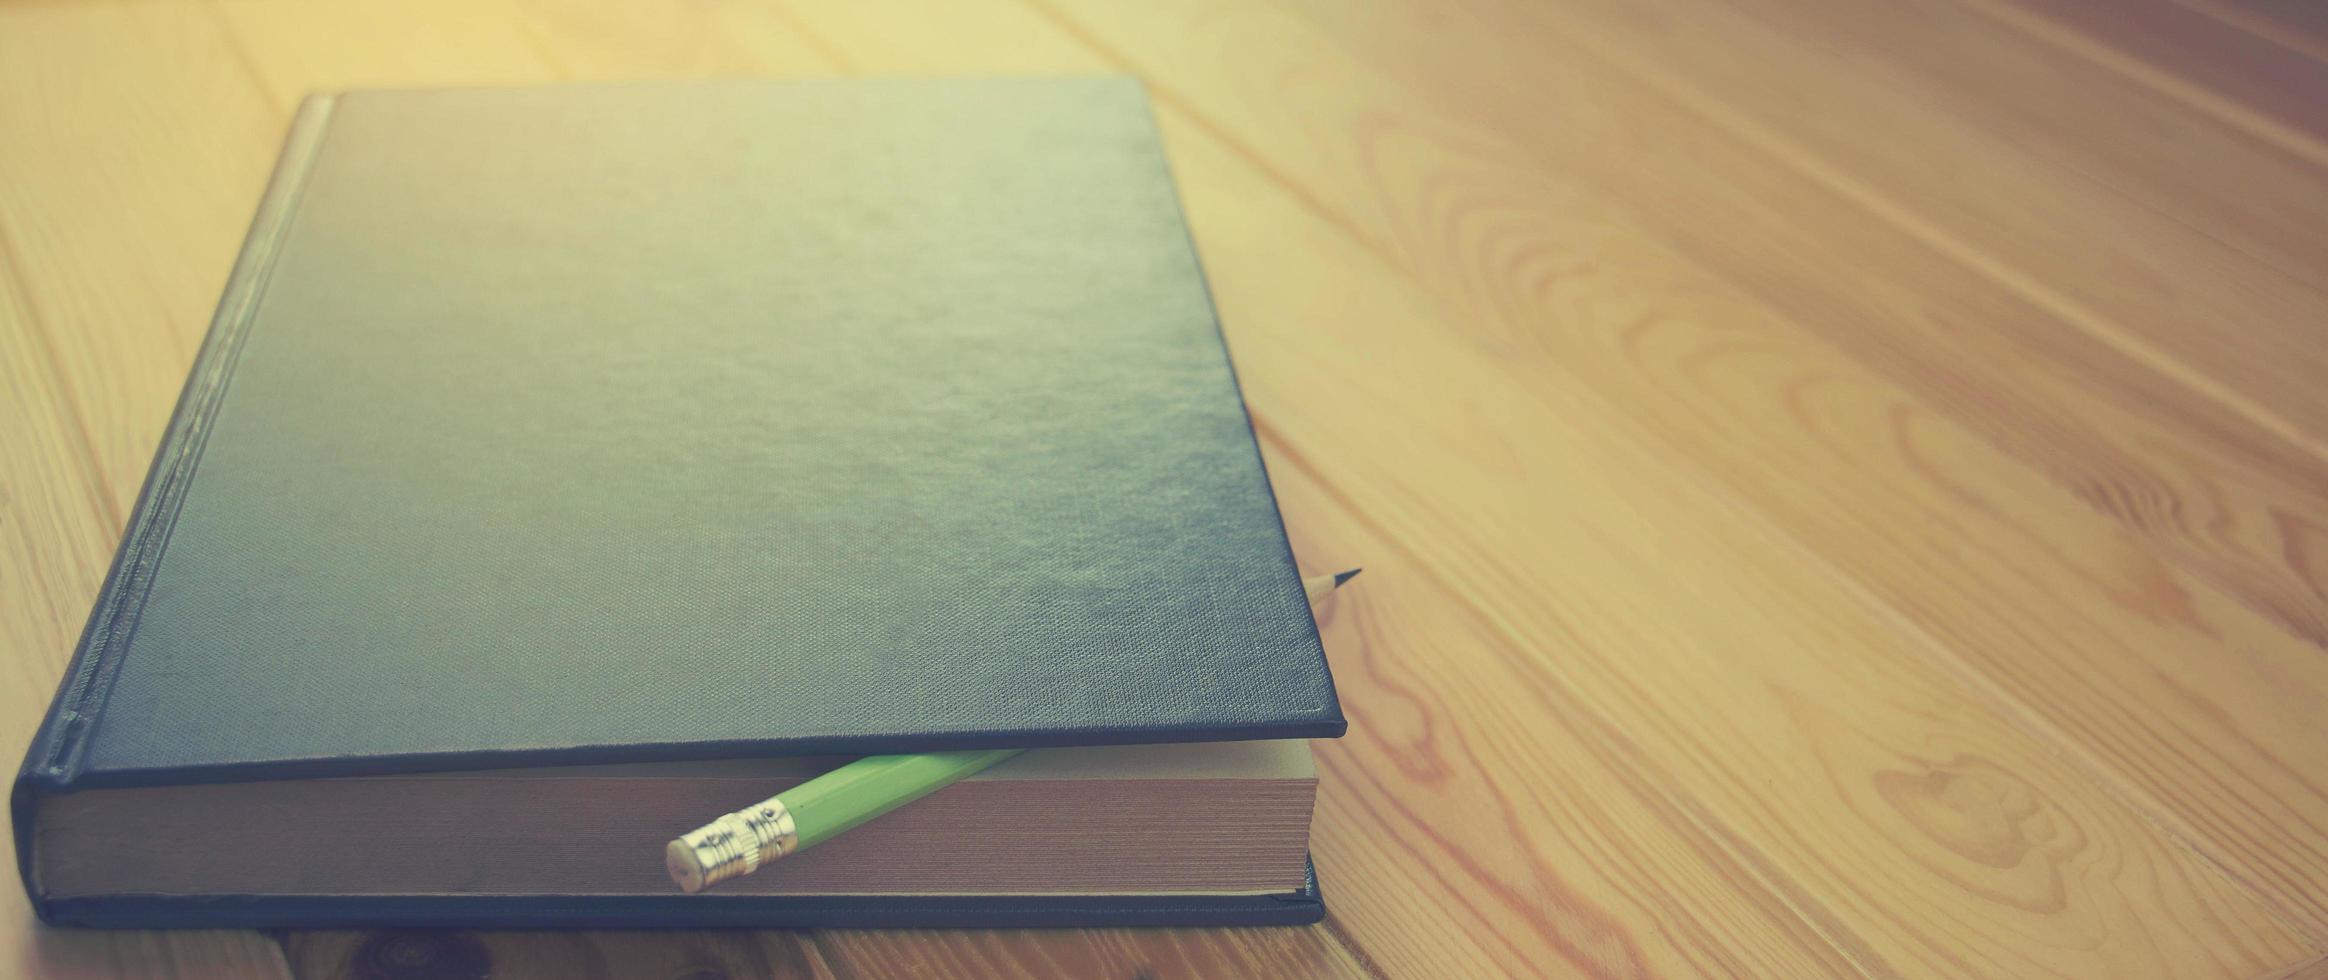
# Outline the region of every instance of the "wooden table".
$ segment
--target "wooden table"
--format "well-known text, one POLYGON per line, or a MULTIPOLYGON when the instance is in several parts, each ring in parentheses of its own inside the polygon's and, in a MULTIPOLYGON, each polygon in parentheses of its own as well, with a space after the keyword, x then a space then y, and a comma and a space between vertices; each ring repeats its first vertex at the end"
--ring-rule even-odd
POLYGON ((90 933, 38 929, 13 886, 0 891, 0 975, 668 977, 998 972, 1067 976, 1904 975, 2248 977, 2328 972, 2328 110, 2328 8, 2293 0, 1815 0, 1316 3, 748 0, 600 5, 464 0, 338 6, 296 1, 32 3, 0 5, 0 679, 11 762, 54 688, 298 97, 312 89, 680 76, 1135 72, 1148 80, 1299 554, 1313 570, 1366 565, 1325 626, 1352 731, 1325 745, 1315 847, 1333 913, 1320 928, 1265 931, 602 934, 90 933))

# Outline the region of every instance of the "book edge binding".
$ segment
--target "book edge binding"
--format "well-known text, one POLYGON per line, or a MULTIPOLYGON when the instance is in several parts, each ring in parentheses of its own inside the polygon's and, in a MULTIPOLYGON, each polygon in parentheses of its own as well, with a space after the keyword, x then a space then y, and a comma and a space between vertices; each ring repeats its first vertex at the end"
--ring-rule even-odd
POLYGON ((631 928, 1066 928, 1300 925, 1321 921, 1326 910, 1313 861, 1299 890, 1280 894, 1227 896, 729 896, 707 895, 533 897, 529 896, 123 896, 71 899, 55 903, 50 925, 95 928, 631 928))
POLYGON ((205 442, 293 218, 338 96, 315 93, 301 103, 205 337, 161 441, 114 558, 58 690, 31 744, 10 796, 19 869, 37 911, 46 919, 49 909, 34 884, 32 824, 38 794, 71 787, 126 650, 179 509, 195 473, 205 442))

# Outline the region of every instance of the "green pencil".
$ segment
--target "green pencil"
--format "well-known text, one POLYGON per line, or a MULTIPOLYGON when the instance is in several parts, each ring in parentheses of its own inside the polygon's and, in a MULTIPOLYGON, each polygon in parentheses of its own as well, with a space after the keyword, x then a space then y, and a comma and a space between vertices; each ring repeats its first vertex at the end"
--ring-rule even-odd
POLYGON ((731 813, 666 845, 666 869, 684 892, 692 893, 719 881, 752 873, 761 865, 824 840, 1020 753, 1018 748, 873 756, 859 759, 744 810, 731 813))
MULTIPOLYGON (((667 844, 666 867, 675 884, 692 894, 720 881, 753 873, 764 864, 820 842, 1020 753, 1020 748, 874 756, 857 760, 745 809, 730 813, 667 844)), ((1359 572, 1354 570, 1304 580, 1308 600, 1314 604, 1359 572)))

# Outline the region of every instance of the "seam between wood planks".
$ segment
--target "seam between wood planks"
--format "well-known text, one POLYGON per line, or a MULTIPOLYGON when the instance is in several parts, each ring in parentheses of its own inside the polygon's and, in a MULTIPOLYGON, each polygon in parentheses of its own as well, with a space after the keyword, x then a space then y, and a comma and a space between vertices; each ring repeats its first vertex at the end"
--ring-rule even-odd
POLYGON ((2259 140, 2271 144, 2318 166, 2328 166, 2328 146, 2301 130, 2282 123, 2226 97, 2094 39, 2088 38, 2044 15, 1997 0, 1956 0, 1960 5, 2031 38, 2121 76, 2174 101, 2211 116, 2259 140))
MULTIPOLYGON (((1962 267, 1994 283, 2048 315, 2120 351, 2140 365, 2225 408, 2270 435, 2322 461, 2328 461, 2328 444, 2274 411, 2182 364, 2180 360, 2118 327, 2114 321, 1927 220, 1909 208, 1781 136, 1735 112, 1717 98, 1684 83, 1667 79, 1617 42, 1581 29, 1532 17, 1530 22, 1571 39, 1577 47, 1631 79, 1634 84, 1697 116, 1724 133, 1842 198, 1962 267)), ((2260 267, 2277 269, 2255 258, 2260 267)))

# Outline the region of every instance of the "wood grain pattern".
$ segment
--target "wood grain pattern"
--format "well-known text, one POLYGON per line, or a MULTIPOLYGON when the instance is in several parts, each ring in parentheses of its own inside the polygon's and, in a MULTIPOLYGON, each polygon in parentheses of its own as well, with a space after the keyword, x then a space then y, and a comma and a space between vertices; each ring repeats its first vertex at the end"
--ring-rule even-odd
POLYGON ((1323 929, 1290 930, 1128 930, 895 932, 873 931, 819 932, 815 946, 843 977, 924 976, 1201 977, 1310 977, 1357 978, 1371 975, 1365 964, 1323 929))
MULTIPOLYGON (((2303 456, 2254 473, 2288 488, 2249 519, 2222 513, 2196 525, 2170 510, 2263 495, 2229 489, 2228 466, 2191 464, 2224 442, 2160 431, 2121 449, 2097 443, 2133 428, 2126 419, 2088 430, 2095 439, 2030 446, 2016 455, 2063 483, 2057 490, 1927 410, 1935 405, 2013 449, 1996 408, 2039 391, 2026 377, 1965 398, 1959 389, 2002 354, 1923 349, 1912 365, 1866 346, 1894 334, 1900 272, 1934 276, 1954 270, 1911 259, 1870 225, 1856 243, 1899 256, 1881 267, 1830 246, 1796 269, 1766 260, 1769 252, 1697 253, 1701 263, 1736 275, 1773 303, 1853 301, 1854 317, 1793 317, 1934 405, 1850 390, 1873 379, 1781 331, 1750 311, 1692 302, 1610 338, 1632 356, 1671 357, 1681 385, 1632 376, 1651 366, 1615 362, 1581 380, 1602 387, 1627 386, 1620 396, 1650 420, 1697 399, 1718 401, 1671 424, 1693 457, 1749 467, 1791 457, 1798 467, 1730 478, 1820 551, 1939 637, 2040 726, 2095 754, 2104 779, 2136 781, 2212 857, 2321 922, 2313 876, 2320 872, 2324 749, 2312 735, 2321 685, 2316 585, 2282 592, 2292 637, 2236 607, 2265 606, 2235 580, 2210 590, 2173 566, 2221 567, 2240 524, 2287 536, 2248 557, 2278 563, 2298 583, 2317 576, 2306 557, 2321 526, 2316 502, 2300 489, 2327 485, 2303 456), (1732 403, 1702 377, 1736 382, 1764 374, 1777 396, 1835 402, 1787 406, 1795 415, 1869 419, 1877 437, 1852 446, 1806 426, 1748 422, 1753 405, 1732 403), (1935 583, 1932 566, 1898 561, 1899 548, 1922 538, 1917 552, 1978 573, 1935 583), (2225 782, 2250 786, 2253 779, 2277 786, 2269 814, 2255 814, 2225 782), (2097 513, 2143 531, 2151 546, 2110 529, 2097 513), (2046 643, 2051 657, 2026 657, 2031 641, 2046 643), (1709 356, 1731 366, 1707 376, 1709 356), (1858 506, 1831 507, 1840 492, 1858 506), (1707 441, 1706 428, 1732 430, 1707 441), (1722 342, 1745 350, 1701 349, 1722 342)), ((1674 214, 1673 234, 1702 240, 1719 232, 1714 220, 1805 190, 1736 146, 1687 142, 1688 167, 1716 159, 1731 179, 1720 195, 1669 180, 1626 186, 1661 167, 1637 153, 1622 172, 1583 173, 1648 208, 1690 210, 1686 228, 1674 214)), ((2059 410, 2084 408, 2089 400, 2068 392, 2010 417, 2015 428, 2074 423, 2059 410)), ((1961 274, 1948 280, 1953 303, 1992 297, 2004 313, 2009 296, 1961 274)), ((2206 406, 2150 380, 2141 398, 2185 416, 2206 406)), ((1574 161, 1592 138, 1571 115, 1551 152, 1574 161)), ((1640 284, 1625 293, 1701 296, 1708 291, 1688 281, 1640 284)), ((1624 120, 1654 119, 1659 106, 1636 95, 1624 120)), ((1491 35, 1480 30, 1462 50, 1475 60, 1491 35)), ((1409 54, 1429 46, 1402 30, 1397 45, 1409 54)), ((1624 269, 1650 270, 1650 261, 1628 257, 1624 269)), ((1836 220, 1823 227, 1834 238, 1848 230, 1836 220)), ((1594 356, 1562 347, 1563 361, 1594 356)))
POLYGON ((588 5, 512 0, 375 5, 227 0, 0 6, 0 678, 18 751, 55 684, 297 98, 312 88, 712 76, 1136 72, 1147 80, 1298 551, 1310 564, 1370 569, 1321 619, 1353 733, 1321 748, 1315 849, 1333 912, 1321 928, 1252 931, 102 934, 39 930, 12 888, 0 972, 12 975, 861 977, 894 975, 2317 976, 2328 957, 2328 442, 2328 34, 2314 7, 2263 0, 2140 0, 2109 12, 2057 0, 1461 3, 726 0, 588 5))
MULTIPOLYGON (((1399 347, 1425 317, 1453 326, 1427 299, 1380 286, 1384 270, 1327 269, 1305 287, 1337 286, 1344 300, 1302 311, 1261 307, 1265 295, 1321 296, 1323 287, 1278 292, 1299 267, 1250 265, 1236 256, 1319 255, 1327 243, 1290 238, 1299 215, 1257 211, 1243 198, 1230 221, 1278 239, 1239 249, 1203 202, 1203 167, 1182 169, 1205 247, 1269 281, 1251 292, 1237 272, 1215 272, 1223 305, 1256 311, 1238 323, 1240 363, 1263 366, 1248 391, 1266 420, 1277 459, 1308 461, 1350 509, 1384 525, 1371 551, 1389 550, 1403 578, 1443 577, 1447 596, 1471 596, 1495 631, 1432 654, 1442 675, 1535 702, 1536 715, 1586 722, 1599 754, 1658 788, 1689 786, 1693 803, 1679 813, 1727 829, 1721 840, 1747 869, 1786 868, 1775 890, 1825 905, 1836 944, 1873 972, 1947 970, 1952 950, 1995 947, 1981 932, 2038 929, 2040 905, 2065 929, 2043 945, 2050 956, 2077 950, 2095 961, 2006 961, 1993 972, 2091 972, 2165 922, 2137 925, 2141 908, 2229 896, 2202 864, 2161 849, 2137 880, 2070 882, 2069 892, 2020 895, 1991 879, 1987 848, 2061 848, 2058 868, 2086 866, 2093 856, 2053 833, 2137 840, 2148 831, 1997 718, 1960 700, 1895 625, 1817 585, 1821 576, 1685 473, 1668 470, 1569 377, 1518 379, 1488 368, 1502 351, 1431 354, 1399 347), (1984 927, 1979 903, 1870 911, 1848 896, 1861 880, 1905 881, 1929 875, 1931 897, 1973 888, 2008 904, 1984 927), (1282 358, 1341 379, 1374 411, 1329 418, 1292 409, 1313 396, 1297 370, 1268 370, 1282 358), (1734 547, 1794 584, 1769 587, 1731 581, 1728 560, 1705 572, 1663 562, 1683 539, 1698 558, 1734 547), (1807 758, 1821 745, 1953 748, 1807 758), (1941 811, 1991 827, 1995 836, 1954 838, 1941 829, 1941 811), (1417 505, 1465 486, 1466 522, 1417 505), (1415 373, 1464 379, 1461 398, 1403 383, 1415 373), (1351 445, 1396 445, 1395 464, 1352 464, 1351 445), (1474 419, 1506 419, 1529 443, 1508 444, 1505 430, 1475 430, 1474 419), (2131 912, 2114 939, 2076 931, 2131 912), (1957 932, 1918 936, 1921 923, 1950 919, 1957 932), (1330 351, 1315 342, 1318 322, 1336 324, 1330 351), (1492 528, 1500 548, 1465 543, 1492 528), (1784 828, 1817 828, 1815 837, 1790 839, 1784 828), (1506 470, 1511 479, 1496 482, 1479 468, 1506 470), (1288 394, 1270 378, 1295 378, 1288 394)), ((1305 466, 1277 467, 1282 494, 1298 500, 1305 466)), ((2242 940, 2219 935, 2189 944, 2219 951, 2242 940)), ((2274 933, 2270 917, 2250 907, 2248 924, 2274 933)), ((1380 766, 1335 771, 1356 782, 1380 766)), ((1330 853, 1330 825, 1320 821, 1321 853, 1330 853)), ((1260 43, 1286 51, 1288 38, 1273 34, 1260 43)), ((2138 968, 2139 956, 2115 960, 2117 970, 2138 968)), ((2007 860, 2016 875, 2037 866, 2007 860)))
POLYGON ((2306 0, 2177 0, 2184 5, 2289 49, 2328 61, 2328 11, 2306 0))
POLYGON ((1984 0, 1973 5, 1978 11, 2007 22, 2062 51, 2095 62, 2134 81, 2306 155, 2317 156, 2317 145, 2328 140, 2328 105, 2311 96, 2328 82, 2328 64, 2174 0, 2135 0, 2103 7, 2060 0, 1984 0))

